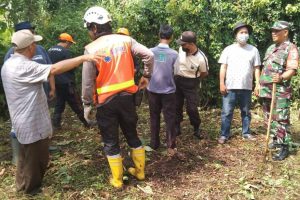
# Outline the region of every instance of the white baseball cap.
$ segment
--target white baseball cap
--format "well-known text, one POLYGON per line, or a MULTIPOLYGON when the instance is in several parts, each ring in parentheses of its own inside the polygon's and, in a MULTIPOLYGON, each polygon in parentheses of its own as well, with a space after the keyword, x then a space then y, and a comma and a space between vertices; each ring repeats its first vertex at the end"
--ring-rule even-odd
POLYGON ((35 35, 29 30, 26 29, 15 32, 12 36, 11 42, 15 45, 15 48, 16 50, 25 48, 29 46, 34 42, 40 41, 44 38, 43 37, 39 35, 35 35))

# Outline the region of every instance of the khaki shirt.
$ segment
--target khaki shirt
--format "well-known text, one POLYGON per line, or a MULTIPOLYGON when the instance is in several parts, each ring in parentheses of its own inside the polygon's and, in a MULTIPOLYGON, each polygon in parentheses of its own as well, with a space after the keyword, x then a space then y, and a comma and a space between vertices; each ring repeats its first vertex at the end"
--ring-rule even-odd
POLYGON ((186 52, 183 51, 181 47, 179 49, 179 55, 174 65, 174 74, 177 75, 188 78, 195 78, 200 77, 201 72, 208 72, 209 68, 208 63, 208 61, 204 53, 199 49, 198 50, 195 55, 186 55, 186 52))

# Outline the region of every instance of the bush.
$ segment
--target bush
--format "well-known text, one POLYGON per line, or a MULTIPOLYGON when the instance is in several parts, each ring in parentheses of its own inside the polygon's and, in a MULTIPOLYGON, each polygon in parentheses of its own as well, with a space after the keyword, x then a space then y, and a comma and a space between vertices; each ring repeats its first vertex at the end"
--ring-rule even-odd
MULTIPOLYGON (((178 38, 182 31, 189 30, 196 32, 198 45, 201 50, 207 55, 210 67, 210 74, 208 78, 203 81, 203 96, 209 99, 210 104, 216 106, 220 104, 219 83, 218 77, 219 67, 217 61, 223 49, 234 41, 232 32, 232 28, 236 22, 243 21, 253 26, 254 32, 250 39, 250 43, 258 48, 262 58, 268 46, 272 44, 270 31, 270 27, 275 20, 284 20, 292 22, 293 26, 291 34, 291 38, 299 47, 300 41, 300 14, 300 2, 275 0, 239 0, 235 1, 227 0, 222 1, 200 0, 118 0, 105 1, 103 0, 94 1, 88 0, 83 2, 78 0, 65 0, 61 1, 53 0, 43 1, 39 0, 35 1, 23 0, 5 0, 7 6, 1 8, 3 12, 0 15, 4 15, 7 17, 1 20, 11 25, 20 21, 28 20, 36 24, 38 33, 44 36, 42 44, 46 49, 57 43, 56 39, 61 32, 67 32, 73 35, 77 43, 71 49, 75 56, 83 53, 84 46, 90 42, 86 31, 83 26, 83 16, 87 8, 96 5, 105 7, 112 15, 114 31, 120 27, 127 27, 134 38, 141 43, 149 47, 155 46, 158 42, 158 32, 160 24, 167 23, 173 26, 175 32, 174 39, 178 38)), ((299 90, 300 74, 291 81, 294 87, 294 100, 300 98, 299 90)), ((177 50, 178 48, 174 41, 170 46, 177 50)), ((80 70, 78 70, 77 79, 80 83, 80 70)), ((2 99, 3 94, 0 90, 0 108, 2 99)), ((6 49, 9 47, 8 43, 4 43, 6 49)))

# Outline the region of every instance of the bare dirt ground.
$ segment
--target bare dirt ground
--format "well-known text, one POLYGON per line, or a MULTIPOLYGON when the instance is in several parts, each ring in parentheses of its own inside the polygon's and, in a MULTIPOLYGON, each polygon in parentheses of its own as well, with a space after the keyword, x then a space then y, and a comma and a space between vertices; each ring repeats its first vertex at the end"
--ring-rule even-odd
MULTIPOLYGON (((8 135, 10 128, 9 122, 1 122, 0 129, 0 199, 110 199, 210 199, 256 199, 277 200, 288 199, 295 200, 300 199, 300 157, 295 148, 289 157, 283 162, 263 161, 264 155, 266 127, 263 123, 261 110, 257 107, 252 113, 252 130, 257 140, 253 141, 243 140, 241 136, 241 127, 239 111, 235 113, 231 131, 233 136, 230 141, 223 145, 218 144, 217 140, 220 128, 220 109, 201 110, 202 126, 207 133, 204 140, 200 141, 193 137, 192 130, 186 115, 182 126, 182 133, 177 140, 178 150, 185 155, 185 159, 171 158, 166 155, 164 123, 161 123, 161 147, 156 151, 147 152, 146 175, 146 180, 142 182, 137 181, 132 177, 128 176, 128 180, 122 190, 117 190, 111 187, 108 183, 110 173, 107 161, 103 153, 103 145, 97 128, 91 129, 86 129, 82 127, 73 112, 68 109, 64 115, 63 129, 54 133, 51 144, 59 147, 59 151, 51 152, 51 161, 43 183, 42 193, 35 196, 27 196, 15 192, 14 183, 14 177, 16 169, 11 163, 11 149, 8 135)), ((150 131, 148 108, 145 103, 138 110, 139 115, 138 132, 144 144, 148 144, 150 131)), ((296 117, 296 111, 292 111, 292 129, 294 141, 300 143, 300 123, 296 117)), ((132 163, 128 154, 129 150, 123 137, 121 137, 122 154, 124 158, 124 165, 127 169, 132 163)))

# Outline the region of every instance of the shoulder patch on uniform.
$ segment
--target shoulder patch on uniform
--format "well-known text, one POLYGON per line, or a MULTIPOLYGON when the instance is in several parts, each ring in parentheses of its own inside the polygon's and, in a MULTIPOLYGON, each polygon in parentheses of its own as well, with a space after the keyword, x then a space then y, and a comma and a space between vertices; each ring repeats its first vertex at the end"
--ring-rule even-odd
POLYGON ((297 59, 298 55, 298 53, 296 52, 291 52, 291 59, 297 59))
POLYGON ((297 48, 298 47, 293 47, 290 51, 290 53, 291 59, 295 60, 299 58, 299 54, 297 48))

